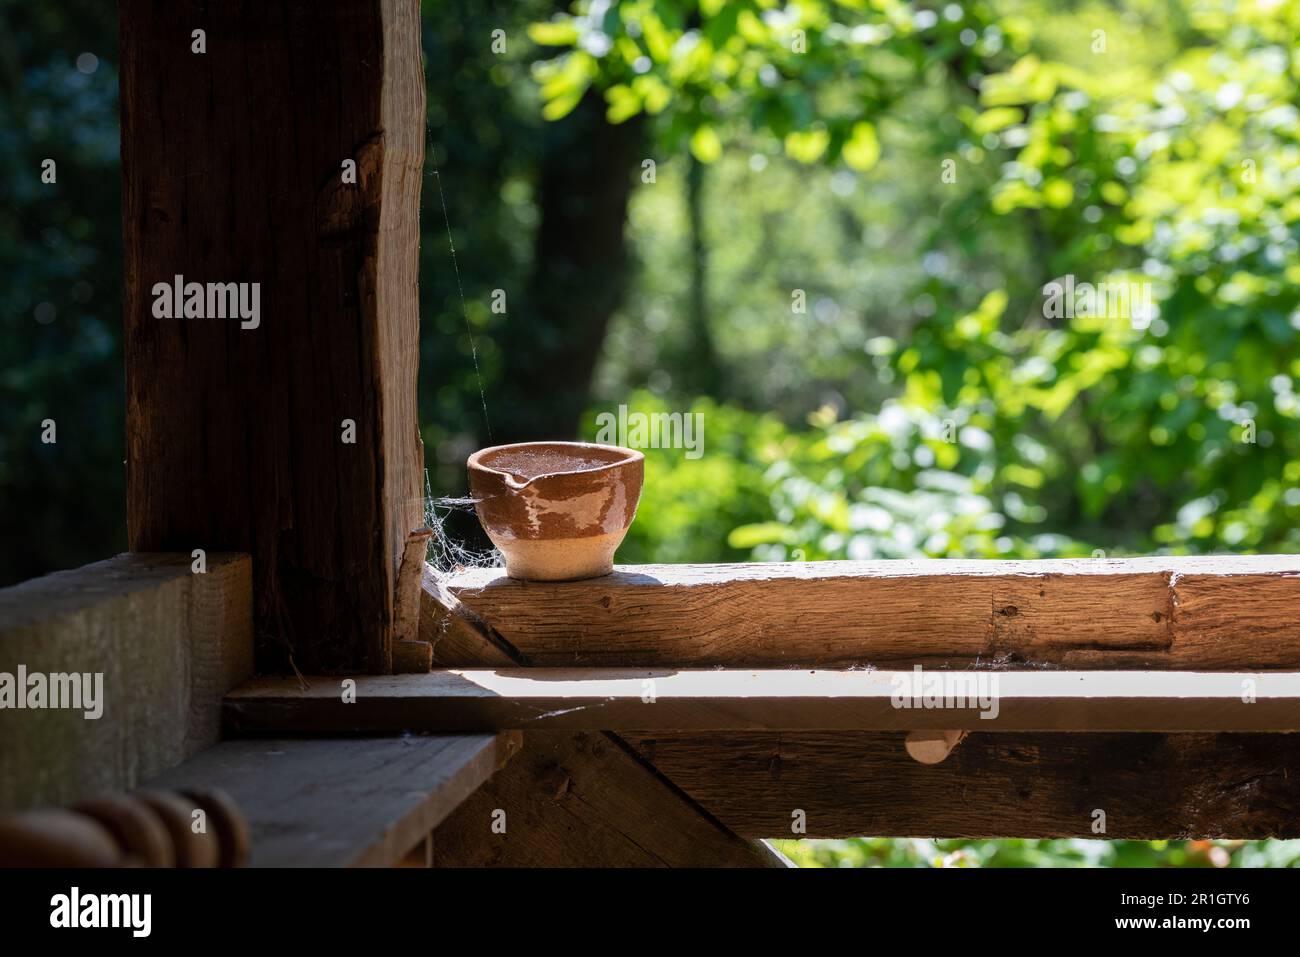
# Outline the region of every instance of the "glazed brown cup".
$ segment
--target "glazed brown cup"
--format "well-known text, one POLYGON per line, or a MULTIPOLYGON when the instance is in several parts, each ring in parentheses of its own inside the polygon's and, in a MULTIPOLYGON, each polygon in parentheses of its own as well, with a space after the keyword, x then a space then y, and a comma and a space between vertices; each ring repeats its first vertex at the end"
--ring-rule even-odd
POLYGON ((467 462, 470 491, 480 521, 489 537, 505 557, 507 574, 512 578, 545 581, 575 580, 608 574, 612 570, 613 556, 634 518, 643 483, 644 457, 640 452, 620 447, 576 442, 535 442, 490 447, 474 453, 467 462))

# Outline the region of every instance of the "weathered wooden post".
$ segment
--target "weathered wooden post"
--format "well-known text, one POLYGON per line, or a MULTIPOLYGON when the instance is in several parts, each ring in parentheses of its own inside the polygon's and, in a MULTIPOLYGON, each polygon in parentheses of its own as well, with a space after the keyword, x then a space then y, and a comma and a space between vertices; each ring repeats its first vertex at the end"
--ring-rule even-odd
POLYGON ((259 671, 295 665, 304 672, 382 672, 391 669, 396 573, 408 531, 422 523, 422 449, 416 419, 418 214, 424 151, 425 101, 420 53, 418 0, 320 0, 290 3, 124 0, 120 6, 129 541, 132 551, 238 550, 252 553, 259 671))

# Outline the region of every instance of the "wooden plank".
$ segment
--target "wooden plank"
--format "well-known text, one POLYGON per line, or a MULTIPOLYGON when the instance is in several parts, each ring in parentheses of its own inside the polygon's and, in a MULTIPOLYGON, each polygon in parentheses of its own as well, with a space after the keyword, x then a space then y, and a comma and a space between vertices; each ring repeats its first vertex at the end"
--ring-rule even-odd
POLYGON ((433 667, 508 666, 527 663, 520 655, 447 591, 443 578, 430 566, 425 564, 422 575, 419 629, 419 640, 432 645, 433 667))
POLYGON ((212 552, 206 556, 206 573, 194 573, 190 555, 144 554, 125 555, 0 590, 0 670, 16 681, 19 666, 30 675, 73 674, 90 676, 89 692, 98 698, 99 718, 87 718, 86 699, 82 708, 0 709, 0 810, 16 810, 46 804, 68 804, 94 792, 126 789, 216 742, 220 729, 220 702, 225 693, 252 676, 252 565, 247 555, 212 552))
POLYGON ((594 867, 780 867, 789 863, 763 843, 742 841, 666 782, 614 737, 597 732, 527 732, 520 756, 463 803, 432 835, 434 866, 515 867, 585 866, 594 867))
POLYGON ((905 753, 903 732, 799 732, 659 733, 623 735, 640 754, 738 835, 753 837, 838 837, 865 836, 1179 839, 1300 837, 1300 734, 1082 734, 1036 733, 972 734, 941 764, 923 766, 905 753), (796 811, 802 811, 807 833, 791 832, 796 811), (1105 832, 1093 831, 1097 811, 1104 812, 1105 832))
POLYGON ((450 578, 446 591, 535 665, 626 667, 907 667, 913 664, 1013 668, 1045 666, 1105 670, 1300 670, 1300 556, 1208 556, 1028 561, 929 560, 763 564, 621 566, 610 576, 578 582, 540 583, 510 581, 500 569, 469 570, 450 578))
MULTIPOLYGON (((611 667, 928 665, 1100 669, 1296 669, 1297 627, 1294 620, 1296 558, 1263 557, 1030 563, 949 562, 625 568, 604 579, 556 586, 511 582, 490 571, 463 573, 446 590, 535 665, 603 664, 611 667)), ((1124 837, 1138 838, 1295 836, 1300 828, 1300 735, 1013 732, 971 735, 941 765, 923 766, 905 753, 905 731, 677 731, 622 732, 620 736, 659 772, 740 836, 1124 837), (796 810, 808 821, 803 836, 790 830, 796 810), (1106 814, 1106 831, 1094 830, 1099 809, 1106 814)))
MULTIPOLYGON (((651 866, 668 863, 705 867, 720 862, 769 867, 789 866, 789 861, 767 844, 739 839, 652 767, 636 758, 619 736, 609 734, 529 732, 517 762, 464 805, 458 813, 435 832, 432 844, 441 849, 433 862, 442 866, 550 864, 557 866, 651 866), (483 822, 508 806, 515 809, 508 843, 483 822), (557 775, 582 784, 576 789, 554 787, 557 775), (665 840, 656 830, 659 820, 671 825, 665 840), (693 837, 687 844, 676 839, 678 832, 693 837)), ((527 665, 527 659, 446 592, 440 575, 425 567, 419 637, 433 646, 435 661, 443 665, 527 665)))
POLYGON ((422 523, 422 452, 416 417, 418 214, 425 122, 417 0, 327 0, 274 4, 251 0, 123 0, 120 15, 129 543, 134 550, 234 549, 253 553, 259 669, 337 673, 390 671, 396 573, 408 532, 422 523), (242 283, 259 285, 257 318, 158 318, 155 284, 172 284, 178 276, 186 283, 242 283), (193 52, 194 30, 205 30, 206 52, 193 52), (355 184, 342 181, 346 161, 355 162, 355 184))
POLYGON ((318 680, 305 689, 297 680, 259 678, 235 690, 226 699, 227 724, 235 732, 331 731, 478 731, 514 728, 617 730, 828 730, 1111 731, 1300 731, 1300 673, 1077 672, 654 671, 524 668, 451 670, 408 675, 357 678, 355 701, 342 701, 336 682, 318 680))
POLYGON ((232 797, 253 834, 250 866, 279 867, 394 866, 519 749, 518 734, 457 736, 414 736, 336 740, 270 739, 225 742, 158 776, 150 786, 167 789, 220 788, 232 797))

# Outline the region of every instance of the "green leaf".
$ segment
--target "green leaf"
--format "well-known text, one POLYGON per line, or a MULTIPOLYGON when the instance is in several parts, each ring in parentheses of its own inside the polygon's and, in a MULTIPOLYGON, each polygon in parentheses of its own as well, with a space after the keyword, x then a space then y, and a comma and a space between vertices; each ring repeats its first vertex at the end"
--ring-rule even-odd
POLYGON ((762 522, 740 526, 732 530, 728 536, 728 546, 737 549, 748 549, 760 544, 779 543, 787 543, 794 540, 793 530, 778 522, 762 522))
POLYGON ((1044 183, 1042 189, 1043 199, 1048 206, 1059 209, 1067 207, 1074 201, 1074 187, 1066 180, 1059 178, 1051 178, 1044 183))
POLYGON ((546 65, 545 78, 540 91, 546 102, 542 112, 545 119, 555 121, 565 116, 577 106, 597 71, 596 61, 583 51, 573 51, 546 65))
POLYGON ((784 142, 786 153, 792 158, 803 163, 810 164, 819 160, 825 153, 830 141, 830 134, 825 129, 812 129, 814 130, 792 132, 787 135, 784 142))
POLYGON ((691 137, 690 148, 696 159, 703 163, 710 164, 718 160, 722 153, 722 143, 715 129, 710 124, 704 124, 696 128, 691 137))
POLYGON ((866 172, 875 166, 879 159, 881 150, 874 125, 869 122, 863 121, 855 124, 850 137, 843 147, 842 154, 845 161, 850 167, 862 172, 866 172))
POLYGON ((971 124, 974 133, 981 135, 999 131, 1020 121, 1022 114, 1021 110, 1013 107, 994 107, 981 113, 971 124))
POLYGON ((615 124, 621 123, 640 112, 642 105, 641 98, 629 86, 618 84, 606 91, 608 107, 606 115, 609 122, 615 124))
POLYGON ((581 101, 584 90, 562 92, 543 106, 542 115, 547 121, 556 121, 568 115, 581 101))
POLYGON ((531 23, 527 29, 528 36, 538 45, 559 47, 564 46, 573 46, 578 42, 579 32, 576 26, 570 21, 552 21, 531 23))
POLYGON ((648 51, 651 57, 655 62, 666 63, 670 61, 675 37, 670 33, 656 14, 648 13, 641 18, 640 24, 648 51))

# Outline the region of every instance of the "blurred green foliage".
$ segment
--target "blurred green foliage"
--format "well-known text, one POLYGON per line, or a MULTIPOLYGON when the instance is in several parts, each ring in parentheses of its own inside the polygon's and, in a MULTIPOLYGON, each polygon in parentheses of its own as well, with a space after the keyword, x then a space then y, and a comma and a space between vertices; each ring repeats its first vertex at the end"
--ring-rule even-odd
POLYGON ((1165 841, 1029 840, 1011 839, 979 841, 866 838, 834 841, 779 840, 774 842, 778 849, 801 867, 1218 867, 1300 867, 1300 841, 1235 842, 1231 841, 1165 841))
MULTIPOLYGON (((1294 551, 1300 546, 1300 435, 1294 379, 1300 375, 1300 49, 1300 4, 1082 5, 1050 13, 1034 2, 934 7, 934 16, 896 4, 648 3, 588 6, 533 30, 536 38, 571 49, 537 69, 548 110, 556 115, 589 83, 604 92, 612 121, 641 110, 657 115, 660 149, 690 152, 728 185, 708 214, 723 250, 759 240, 762 250, 711 294, 733 407, 675 391, 671 371, 647 368, 632 348, 649 333, 670 337, 685 294, 673 275, 685 240, 671 215, 632 216, 633 242, 646 250, 642 315, 616 324, 599 391, 642 412, 689 408, 705 414, 706 453, 697 463, 670 449, 647 452, 647 494, 625 549, 625 561, 945 556, 1021 558, 1143 552, 1294 551), (1068 275, 1078 284, 1145 284, 1153 309, 1126 304, 1096 314, 1048 309, 1043 287, 1068 275), (904 312, 881 317, 838 263, 893 275, 874 285, 904 312), (790 54, 791 30, 802 27, 810 39, 807 57, 790 54), (820 309, 791 310, 792 289, 808 290, 820 309), (850 130, 871 128, 870 145, 855 151, 850 130), (883 237, 863 224, 880 213, 889 229, 883 237), (924 88, 929 100, 893 95, 924 88)), ((1296 863, 1298 845, 1055 841, 929 842, 869 840, 791 844, 797 861, 814 866, 1245 865, 1296 863)), ((655 194, 639 200, 653 208, 675 200, 655 194)))
MULTIPOLYGON (((715 163, 725 150, 695 146, 704 124, 733 132, 738 147, 764 158, 741 188, 760 195, 777 159, 763 140, 780 139, 789 158, 841 167, 857 179, 873 166, 842 154, 856 116, 881 126, 884 157, 898 149, 939 208, 918 259, 929 265, 908 291, 914 309, 909 321, 865 330, 856 366, 889 388, 872 411, 862 411, 865 390, 842 389, 808 418, 812 431, 776 442, 714 444, 713 457, 744 448, 741 471, 763 464, 770 505, 727 536, 727 547, 753 546, 755 558, 891 555, 1063 555, 1126 551, 1295 550, 1300 544, 1300 448, 1294 378, 1300 371, 1300 264, 1297 260, 1300 170, 1296 90, 1300 5, 1193 3, 1162 24, 1169 45, 1134 49, 1133 24, 1092 6, 1052 18, 1076 22, 1071 41, 1041 41, 1023 3, 1000 15, 977 3, 925 16, 897 4, 647 3, 577 5, 588 13, 538 25, 533 36, 573 48, 537 68, 552 115, 590 83, 604 90, 613 120, 630 114, 630 90, 642 89, 639 109, 662 114, 661 148, 688 141, 697 159, 715 163), (1145 284, 1155 308, 1059 316, 1044 307, 1043 285, 1069 274, 1080 284, 1145 284), (894 98, 880 91, 915 87, 937 69, 950 81, 935 127, 958 121, 946 143, 890 134, 894 98), (789 150, 791 115, 828 134, 825 150, 789 150), (1001 261, 967 255, 967 248, 1018 233, 1023 243, 1001 261), (805 29, 808 54, 789 51, 795 29, 805 29), (759 77, 769 60, 778 69, 767 84, 759 77), (829 91, 847 84, 847 101, 829 91)), ((818 341, 830 337, 845 354, 839 323, 789 311, 789 300, 769 287, 766 314, 798 330, 816 361, 818 341)), ((863 184, 873 193, 898 191, 893 178, 863 184)), ((740 355, 728 378, 767 373, 745 369, 740 355)), ((672 247, 657 219, 652 243, 672 247)), ((689 484, 695 467, 673 471, 689 484)))
POLYGON ((631 0, 617 4, 598 2, 576 4, 580 12, 533 24, 529 35, 540 45, 564 49, 562 54, 539 62, 535 68, 548 118, 561 118, 576 106, 589 86, 596 85, 606 97, 608 119, 616 124, 640 113, 664 117, 660 130, 662 148, 672 152, 684 144, 699 161, 712 164, 722 156, 724 138, 737 128, 761 129, 779 139, 787 156, 801 162, 842 161, 853 170, 869 171, 882 153, 875 118, 922 85, 936 66, 956 78, 978 66, 978 54, 960 39, 963 30, 985 30, 991 26, 988 4, 951 5, 950 16, 928 11, 919 19, 911 5, 895 0, 872 3, 777 2, 714 0, 631 0))
POLYGON ((0 584, 103 558, 125 547, 123 405, 121 345, 121 243, 116 70, 114 62, 96 57, 76 62, 82 53, 104 52, 103 38, 115 34, 115 15, 111 5, 75 0, 59 6, 0 3, 0 153, 5 159, 0 181, 0 324, 0 540, 0 584), (44 420, 55 422, 57 444, 41 443, 44 420), (41 182, 42 162, 54 159, 55 183, 41 182))

